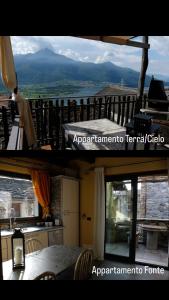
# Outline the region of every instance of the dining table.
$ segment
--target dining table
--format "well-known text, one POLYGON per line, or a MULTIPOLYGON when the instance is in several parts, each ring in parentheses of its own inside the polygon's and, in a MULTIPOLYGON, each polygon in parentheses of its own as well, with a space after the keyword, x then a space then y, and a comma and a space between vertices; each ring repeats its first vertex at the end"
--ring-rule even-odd
POLYGON ((145 232, 146 230, 147 235, 146 244, 146 248, 150 250, 157 250, 158 248, 158 237, 160 232, 167 232, 168 230, 168 228, 164 225, 145 224, 142 224, 141 227, 145 232))
POLYGON ((63 125, 63 135, 65 140, 65 144, 69 146, 74 150, 125 150, 125 143, 126 129, 122 126, 108 119, 104 118, 104 119, 91 120, 72 123, 68 123, 63 125))
POLYGON ((83 249, 79 247, 75 246, 71 247, 62 245, 54 245, 32 253, 25 255, 25 270, 12 270, 12 260, 9 260, 2 263, 3 273, 3 280, 33 280, 42 273, 47 271, 55 273, 56 277, 57 278, 67 270, 74 267, 78 257, 83 249))

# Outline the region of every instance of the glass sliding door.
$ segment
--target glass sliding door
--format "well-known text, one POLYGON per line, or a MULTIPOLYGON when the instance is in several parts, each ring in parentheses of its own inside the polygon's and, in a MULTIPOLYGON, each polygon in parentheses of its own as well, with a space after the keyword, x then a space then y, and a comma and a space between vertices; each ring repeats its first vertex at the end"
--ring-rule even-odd
POLYGON ((106 182, 106 215, 105 238, 105 254, 110 255, 123 257, 129 259, 131 256, 131 248, 133 232, 133 186, 131 180, 121 180, 115 181, 106 182))
POLYGON ((137 192, 138 195, 137 200, 137 227, 136 234, 137 238, 136 249, 136 261, 142 263, 168 267, 168 237, 169 233, 168 229, 169 219, 169 191, 168 176, 162 175, 161 174, 157 175, 154 175, 146 176, 142 176, 138 177, 137 192))

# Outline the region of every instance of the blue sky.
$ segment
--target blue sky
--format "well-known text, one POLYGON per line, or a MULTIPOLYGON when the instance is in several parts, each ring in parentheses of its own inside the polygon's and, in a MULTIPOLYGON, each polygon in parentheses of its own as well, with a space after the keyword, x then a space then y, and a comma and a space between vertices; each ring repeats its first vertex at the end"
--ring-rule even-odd
MULTIPOLYGON (((138 71, 140 70, 141 58, 142 50, 134 47, 122 46, 110 44, 67 36, 15 36, 11 37, 13 50, 14 54, 21 54, 32 53, 46 47, 53 50, 55 52, 69 57, 75 60, 79 60, 85 62, 101 63, 108 61, 123 67, 128 67, 138 71)), ((166 75, 169 79, 169 36, 154 36, 150 38, 150 43, 151 47, 149 53, 149 67, 147 73, 151 75, 157 74, 166 75)))

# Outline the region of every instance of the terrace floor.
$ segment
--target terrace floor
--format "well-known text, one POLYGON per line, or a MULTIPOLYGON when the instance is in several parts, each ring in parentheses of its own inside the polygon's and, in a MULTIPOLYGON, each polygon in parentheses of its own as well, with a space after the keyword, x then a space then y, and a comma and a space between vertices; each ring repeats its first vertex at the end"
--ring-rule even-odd
MULTIPOLYGON (((141 244, 140 243, 136 249, 136 260, 137 262, 158 265, 163 266, 167 266, 168 264, 168 254, 167 249, 161 248, 160 248, 156 250, 151 250, 147 249, 145 245, 141 244)), ((111 244, 106 244, 105 252, 109 254, 112 254, 121 256, 125 256, 125 257, 129 255, 129 247, 127 243, 117 243, 113 245, 111 244)))

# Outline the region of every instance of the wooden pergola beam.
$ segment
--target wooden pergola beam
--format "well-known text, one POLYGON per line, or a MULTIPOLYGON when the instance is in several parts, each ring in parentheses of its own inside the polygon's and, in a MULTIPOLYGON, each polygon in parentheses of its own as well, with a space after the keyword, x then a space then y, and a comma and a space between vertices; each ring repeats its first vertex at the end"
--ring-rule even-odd
POLYGON ((122 45, 130 46, 140 48, 149 49, 150 47, 150 45, 148 43, 144 42, 139 42, 131 40, 135 36, 127 36, 129 37, 121 36, 75 36, 78 38, 88 39, 97 41, 101 41, 103 42, 115 44, 122 45))

